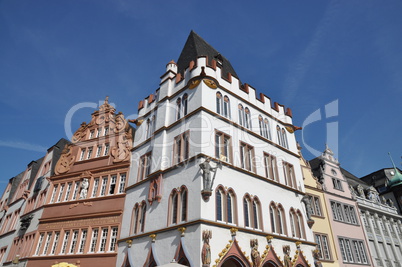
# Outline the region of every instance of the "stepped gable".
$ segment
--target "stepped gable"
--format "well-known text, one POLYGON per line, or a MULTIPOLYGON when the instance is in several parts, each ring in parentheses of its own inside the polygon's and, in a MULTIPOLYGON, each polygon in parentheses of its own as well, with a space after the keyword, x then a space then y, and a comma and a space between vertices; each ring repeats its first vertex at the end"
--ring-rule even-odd
POLYGON ((231 73, 232 76, 238 77, 230 62, 215 49, 197 34, 193 31, 191 31, 184 46, 177 62, 178 68, 178 73, 183 74, 185 69, 189 67, 191 61, 197 62, 198 57, 206 56, 208 61, 208 65, 212 65, 212 60, 217 61, 217 65, 221 67, 222 71, 221 72, 223 77, 227 77, 228 73, 231 73), (218 63, 221 62, 221 64, 218 63))

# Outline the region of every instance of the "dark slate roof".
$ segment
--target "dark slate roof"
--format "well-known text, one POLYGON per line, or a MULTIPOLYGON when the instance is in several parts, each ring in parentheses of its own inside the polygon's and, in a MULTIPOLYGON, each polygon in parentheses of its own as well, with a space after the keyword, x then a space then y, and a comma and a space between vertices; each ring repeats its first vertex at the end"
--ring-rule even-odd
POLYGON ((197 58, 203 56, 207 56, 208 60, 208 64, 211 64, 212 59, 218 60, 216 59, 221 57, 222 65, 222 76, 226 78, 228 73, 237 78, 239 78, 229 61, 209 44, 197 34, 193 31, 191 31, 184 46, 177 62, 178 68, 178 72, 183 74, 184 70, 188 67, 191 61, 196 61, 197 58))
POLYGON ((44 157, 41 158, 35 161, 33 161, 27 166, 31 167, 31 172, 30 174, 28 188, 26 189, 30 189, 35 180, 35 178, 37 174, 44 159, 44 157))
POLYGON ((24 175, 25 171, 22 172, 16 176, 12 178, 12 183, 8 199, 7 204, 10 204, 14 196, 14 195, 18 189, 19 186, 22 179, 24 175))
POLYGON ((342 173, 347 180, 348 184, 352 186, 353 188, 357 188, 355 187, 360 184, 364 189, 368 188, 369 186, 366 182, 360 179, 346 170, 342 168, 340 168, 342 173))
POLYGON ((320 177, 321 175, 320 169, 319 167, 322 162, 322 159, 319 157, 317 157, 309 161, 310 166, 314 176, 316 177, 320 177))

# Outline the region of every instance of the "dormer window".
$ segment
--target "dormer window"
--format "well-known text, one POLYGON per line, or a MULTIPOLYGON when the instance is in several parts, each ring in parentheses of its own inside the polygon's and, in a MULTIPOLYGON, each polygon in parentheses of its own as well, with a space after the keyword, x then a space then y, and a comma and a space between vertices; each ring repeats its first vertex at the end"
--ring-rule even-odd
POLYGON ((221 54, 219 52, 215 57, 216 60, 219 65, 222 66, 223 64, 223 58, 221 54))

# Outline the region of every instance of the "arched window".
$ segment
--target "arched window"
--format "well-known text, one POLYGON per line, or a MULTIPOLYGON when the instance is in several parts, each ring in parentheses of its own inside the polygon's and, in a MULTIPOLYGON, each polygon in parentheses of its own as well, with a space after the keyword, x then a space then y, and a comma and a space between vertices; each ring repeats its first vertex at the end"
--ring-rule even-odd
POLYGON ((265 137, 264 126, 264 124, 263 119, 261 115, 260 114, 258 118, 259 122, 260 135, 265 137))
POLYGON ((245 111, 245 123, 244 121, 245 125, 244 126, 249 129, 253 128, 252 127, 251 120, 251 116, 250 111, 246 106, 245 111))
POLYGON ((221 188, 218 188, 216 192, 216 220, 221 221, 223 220, 223 215, 222 208, 223 210, 223 205, 222 201, 224 193, 223 193, 221 188))
POLYGON ((281 130, 278 124, 276 128, 277 130, 277 143, 282 146, 283 146, 282 139, 283 141, 282 137, 281 130))
POLYGON ((300 210, 297 210, 297 214, 296 212, 298 225, 299 233, 299 237, 301 238, 305 238, 305 231, 304 226, 302 212, 301 214, 300 210))
POLYGON ((136 234, 140 232, 144 232, 145 225, 146 207, 146 203, 147 202, 143 201, 140 203, 136 203, 134 206, 132 215, 131 230, 131 234, 136 234))
POLYGON ((264 127, 266 135, 265 137, 270 140, 271 140, 271 132, 268 119, 264 119, 264 127))
POLYGON ((243 202, 244 218, 244 223, 246 227, 250 227, 250 212, 249 208, 250 200, 248 196, 246 196, 245 198, 244 196, 243 202))
POLYGON ((275 233, 276 231, 276 208, 273 202, 270 206, 270 214, 271 228, 271 232, 275 233))
POLYGON ((145 227, 145 223, 146 207, 146 203, 144 200, 141 204, 141 215, 140 219, 139 226, 141 232, 144 232, 145 227))
POLYGON ((186 116, 188 111, 188 96, 189 95, 185 94, 183 96, 182 102, 183 116, 186 116))
POLYGON ((230 189, 227 194, 227 222, 230 223, 235 223, 235 218, 234 220, 236 204, 235 203, 235 196, 234 192, 230 189))
POLYGON ((138 203, 136 203, 133 209, 132 217, 131 230, 131 234, 135 234, 137 233, 139 217, 140 208, 138 203))
POLYGON ((176 118, 178 121, 181 117, 181 98, 179 97, 176 102, 177 106, 176 109, 177 107, 176 114, 176 118))
POLYGON ((282 128, 282 141, 283 147, 288 148, 289 148, 288 146, 288 142, 286 132, 284 128, 282 128))
POLYGON ((287 234, 286 227, 286 220, 284 210, 281 204, 279 204, 277 208, 277 209, 278 233, 283 234, 287 234))
POLYGON ((257 229, 261 229, 261 225, 260 220, 261 220, 260 207, 260 203, 259 199, 255 197, 253 201, 253 228, 257 229))
POLYGON ((188 191, 186 187, 182 186, 179 191, 176 189, 172 190, 169 201, 169 209, 168 224, 178 224, 176 223, 187 221, 188 215, 188 191))
POLYGON ((171 195, 171 222, 169 223, 173 224, 177 224, 178 210, 178 194, 176 190, 174 190, 171 195))
POLYGON ((243 106, 240 104, 238 105, 239 115, 239 124, 242 126, 244 126, 245 120, 245 115, 243 106))
POLYGON ((217 92, 216 95, 216 112, 221 115, 222 115, 222 94, 219 92, 217 92))
POLYGON ((181 221, 187 221, 187 189, 183 187, 181 191, 181 221))
POLYGON ((230 119, 231 117, 230 105, 230 101, 228 96, 226 96, 224 97, 223 108, 223 116, 225 116, 225 117, 230 119))
POLYGON ((296 219, 297 221, 295 213, 293 209, 291 209, 289 213, 291 227, 291 231, 292 237, 296 237, 297 236, 296 233, 296 219))

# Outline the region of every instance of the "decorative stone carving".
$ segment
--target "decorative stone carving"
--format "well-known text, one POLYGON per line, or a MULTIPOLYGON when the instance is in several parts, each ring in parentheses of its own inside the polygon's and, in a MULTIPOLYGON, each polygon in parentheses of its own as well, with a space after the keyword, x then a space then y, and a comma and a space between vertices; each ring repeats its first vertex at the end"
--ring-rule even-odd
POLYGON ((112 155, 114 159, 113 161, 114 163, 129 160, 131 154, 132 142, 132 132, 131 128, 128 128, 128 130, 126 133, 118 135, 117 146, 113 147, 111 150, 111 155, 112 155))
POLYGON ((352 185, 349 185, 349 188, 353 199, 356 199, 354 198, 358 195, 357 194, 352 185))
POLYGON ((322 267, 322 264, 320 260, 319 261, 321 254, 321 253, 319 249, 317 247, 316 249, 312 251, 313 256, 314 260, 314 266, 317 267, 322 267))
POLYGON ((73 145, 71 144, 66 144, 65 148, 63 150, 59 160, 58 161, 55 167, 55 172, 57 175, 65 173, 69 171, 74 162, 75 158, 76 157, 72 155, 72 150, 71 152, 73 145))
POLYGON ((366 198, 365 195, 363 188, 360 184, 357 186, 357 190, 360 197, 365 198, 366 198))
POLYGON ((82 122, 80 127, 74 134, 71 141, 74 143, 78 142, 84 138, 86 134, 86 129, 87 131, 88 125, 85 123, 87 122, 82 122))
POLYGON ((288 245, 284 245, 283 248, 284 255, 284 259, 283 262, 285 267, 290 267, 292 266, 292 262, 290 254, 290 246, 288 245))
POLYGON ((201 254, 202 264, 203 267, 209 267, 211 262, 211 251, 209 241, 212 237, 212 231, 208 230, 204 230, 202 234, 203 241, 204 243, 203 245, 201 254))
POLYGON ((380 201, 377 190, 372 186, 370 186, 367 190, 367 198, 372 201, 378 203, 376 202, 380 202, 380 201))
POLYGON ((253 265, 253 267, 259 267, 261 264, 261 259, 260 252, 258 250, 258 240, 256 239, 251 239, 250 241, 251 253, 251 257, 253 265))

